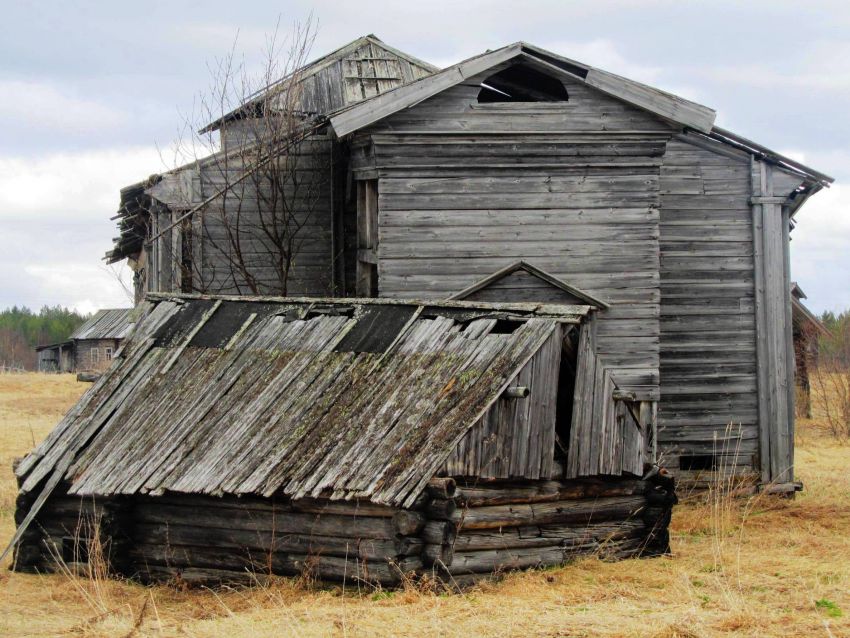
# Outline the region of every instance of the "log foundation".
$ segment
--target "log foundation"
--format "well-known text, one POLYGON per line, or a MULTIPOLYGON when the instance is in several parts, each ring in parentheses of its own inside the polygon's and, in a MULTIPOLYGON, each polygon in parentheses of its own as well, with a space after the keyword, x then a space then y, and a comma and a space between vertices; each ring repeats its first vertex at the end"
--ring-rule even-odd
MULTIPOLYGON (((159 497, 141 497, 101 500, 58 493, 50 498, 17 547, 13 569, 30 572, 55 570, 58 560, 71 564, 102 559, 112 573, 146 582, 172 580, 188 583, 251 583, 272 575, 308 575, 320 581, 356 581, 392 586, 424 574, 460 584, 508 570, 561 564, 579 555, 595 554, 608 558, 656 555, 669 551, 668 525, 675 497, 672 478, 657 476, 647 481, 623 478, 520 482, 437 479, 414 509, 405 510, 362 502, 221 497, 172 494, 159 497)), ((16 522, 22 521, 32 503, 23 495, 17 502, 16 522)))

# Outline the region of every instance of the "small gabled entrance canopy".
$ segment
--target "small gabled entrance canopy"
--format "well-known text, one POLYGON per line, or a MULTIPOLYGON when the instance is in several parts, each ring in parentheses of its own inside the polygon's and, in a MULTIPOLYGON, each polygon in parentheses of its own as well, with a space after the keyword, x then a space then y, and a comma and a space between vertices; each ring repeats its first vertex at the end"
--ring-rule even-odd
POLYGON ((609 304, 565 282, 561 279, 525 261, 520 260, 501 269, 448 298, 452 300, 489 301, 519 301, 567 304, 584 304, 607 310, 609 304), (546 285, 541 287, 540 282, 546 285))

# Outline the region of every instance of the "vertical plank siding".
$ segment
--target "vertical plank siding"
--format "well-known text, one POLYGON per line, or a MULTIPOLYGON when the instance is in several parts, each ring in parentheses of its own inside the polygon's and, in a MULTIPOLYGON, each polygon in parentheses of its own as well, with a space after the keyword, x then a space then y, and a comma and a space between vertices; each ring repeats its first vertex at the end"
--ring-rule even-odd
POLYGON ((759 419, 762 424, 760 461, 762 482, 793 482, 794 441, 794 362, 791 308, 790 251, 790 223, 788 207, 775 201, 784 199, 797 184, 789 181, 787 174, 766 163, 753 161, 751 167, 753 194, 753 229, 756 249, 755 314, 757 333, 757 362, 759 389, 759 419))
POLYGON ((548 479, 553 475, 555 444, 555 423, 558 387, 558 374, 561 352, 562 331, 558 328, 541 349, 516 376, 511 385, 528 387, 531 393, 525 398, 502 398, 494 404, 464 437, 448 458, 440 473, 447 476, 465 476, 489 479, 505 479, 517 477, 532 479, 548 479))

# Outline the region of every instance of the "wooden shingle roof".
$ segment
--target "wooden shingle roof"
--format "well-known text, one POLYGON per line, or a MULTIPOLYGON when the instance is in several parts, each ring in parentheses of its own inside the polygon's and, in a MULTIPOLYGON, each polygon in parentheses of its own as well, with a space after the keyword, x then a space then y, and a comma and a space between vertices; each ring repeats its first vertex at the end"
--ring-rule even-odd
POLYGON ((578 323, 590 307, 381 300, 309 300, 159 296, 143 302, 138 325, 107 372, 17 470, 24 491, 36 490, 44 479, 70 482, 71 494, 104 495, 175 492, 213 494, 282 494, 294 497, 366 498, 380 504, 410 505, 459 442, 561 322, 578 323))
POLYGON ((131 308, 121 308, 117 309, 103 309, 98 311, 88 320, 72 333, 69 339, 74 340, 103 339, 121 339, 127 336, 132 327, 131 308))

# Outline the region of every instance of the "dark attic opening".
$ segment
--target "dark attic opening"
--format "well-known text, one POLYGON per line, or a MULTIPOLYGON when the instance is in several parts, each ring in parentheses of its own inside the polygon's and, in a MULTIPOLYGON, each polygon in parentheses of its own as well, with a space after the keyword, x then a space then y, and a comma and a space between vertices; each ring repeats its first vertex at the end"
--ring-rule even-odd
POLYGON ((532 102, 565 102, 569 100, 568 92, 561 81, 526 65, 519 64, 511 66, 488 77, 481 84, 481 90, 477 98, 479 103, 532 102))
POLYGON ((562 342, 562 350, 559 365, 559 381, 556 405, 555 434, 555 458, 562 462, 566 459, 569 446, 577 368, 578 344, 578 329, 572 326, 566 333, 562 342))

